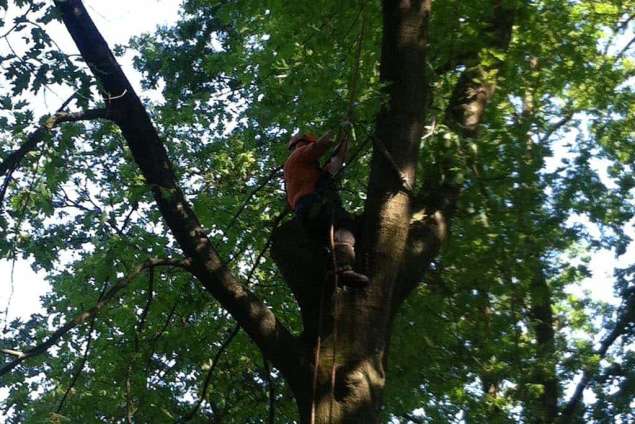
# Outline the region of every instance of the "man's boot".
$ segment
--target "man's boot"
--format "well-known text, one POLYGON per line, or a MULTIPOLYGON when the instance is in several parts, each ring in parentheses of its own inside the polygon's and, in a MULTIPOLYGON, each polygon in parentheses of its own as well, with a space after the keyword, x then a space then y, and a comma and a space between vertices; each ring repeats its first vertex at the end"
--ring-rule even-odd
POLYGON ((353 266, 355 262, 355 252, 354 248, 355 240, 353 234, 349 231, 345 229, 338 229, 335 233, 335 244, 334 249, 338 281, 340 285, 359 288, 369 285, 369 278, 365 275, 354 271, 353 266))

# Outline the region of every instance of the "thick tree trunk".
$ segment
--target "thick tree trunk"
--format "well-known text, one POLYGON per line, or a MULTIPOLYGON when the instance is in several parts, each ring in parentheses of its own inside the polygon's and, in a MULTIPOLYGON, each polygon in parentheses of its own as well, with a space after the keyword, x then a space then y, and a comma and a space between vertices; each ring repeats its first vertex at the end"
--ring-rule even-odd
MULTIPOLYGON (((347 292, 343 289, 338 289, 335 295, 324 304, 324 320, 325 328, 320 337, 318 361, 318 368, 313 370, 313 362, 309 367, 308 377, 304 389, 295 393, 303 423, 310 422, 310 416, 314 414, 314 423, 379 423, 383 391, 385 383, 385 350, 387 335, 379 331, 375 332, 367 326, 368 316, 377 308, 354 299, 359 297, 358 293, 347 292), (358 329, 358 333, 352 334, 352 329, 358 329), (313 382, 314 372, 317 372, 315 383, 313 382), (335 326, 333 316, 337 317, 335 326), (337 299, 337 305, 332 301, 337 299)), ((318 345, 314 342, 309 353, 314 357, 318 345)))
POLYGON ((305 328, 304 339, 307 356, 306 384, 293 388, 303 422, 310 422, 313 406, 315 423, 379 423, 380 419, 390 332, 394 308, 393 295, 401 267, 405 261, 406 247, 412 219, 412 198, 406 187, 414 186, 416 164, 423 131, 426 89, 425 80, 425 58, 427 20, 430 10, 430 1, 384 0, 383 5, 384 28, 381 65, 381 78, 388 88, 389 101, 378 114, 376 130, 377 146, 374 150, 368 187, 368 198, 358 244, 358 265, 371 279, 370 287, 360 290, 341 288, 335 290, 325 271, 329 266, 327 257, 316 267, 318 252, 303 254, 300 247, 307 248, 309 243, 289 244, 292 239, 298 240, 298 231, 291 222, 276 235, 272 254, 301 306, 305 328), (317 372, 317 384, 312 381, 318 340, 320 345, 317 372), (326 289, 325 301, 320 309, 320 290, 326 289))
POLYGON ((378 295, 371 295, 372 290, 362 289, 337 288, 334 292, 328 256, 303 234, 302 227, 294 220, 283 225, 273 234, 272 255, 300 305, 305 326, 303 335, 304 355, 301 384, 291 385, 303 423, 309 423, 313 408, 316 423, 378 423, 382 402, 382 394, 385 381, 385 359, 388 335, 386 299, 378 295), (317 379, 314 384, 314 373, 317 371, 317 379), (316 371, 314 365, 316 358, 318 366, 316 371), (317 344, 320 352, 316 356, 317 344))

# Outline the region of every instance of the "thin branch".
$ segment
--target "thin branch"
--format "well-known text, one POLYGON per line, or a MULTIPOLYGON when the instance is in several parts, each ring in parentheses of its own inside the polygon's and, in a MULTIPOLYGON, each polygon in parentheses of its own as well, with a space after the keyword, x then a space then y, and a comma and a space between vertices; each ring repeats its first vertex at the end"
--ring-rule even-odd
MULTIPOLYGON (((27 189, 14 226, 14 233, 18 234, 19 232, 26 214, 27 209, 30 202, 33 189, 41 177, 38 174, 40 163, 37 159, 33 174, 33 178, 27 189)), ((11 260, 10 283, 10 291, 6 307, 4 311, 4 326, 3 331, 6 332, 9 324, 8 319, 9 315, 9 311, 14 293, 15 285, 15 270, 17 243, 13 242, 11 247, 10 256, 11 260)), ((0 197, 0 210, 2 205, 0 197)))
POLYGON ((279 174, 283 167, 279 166, 270 172, 270 173, 248 196, 234 215, 227 226, 227 231, 231 228, 245 209, 250 203, 254 196, 266 186, 274 178, 279 174))
POLYGON ((152 362, 152 357, 154 354, 158 340, 160 339, 167 330, 176 312, 176 309, 179 303, 177 300, 173 305, 161 329, 151 338, 150 343, 151 347, 146 361, 145 370, 146 376, 149 372, 150 366, 152 362))
MULTIPOLYGON (((43 131, 46 126, 40 126, 40 128, 27 137, 27 142, 17 150, 11 153, 0 165, 0 174, 5 174, 13 165, 21 160, 28 152, 32 151, 43 134, 38 134, 38 131, 43 131)), ((60 106, 56 112, 56 114, 61 113, 75 97, 75 92, 60 106)))
MULTIPOLYGON (((185 416, 182 421, 185 422, 191 420, 197 412, 205 397, 208 388, 211 382, 211 377, 214 369, 223 350, 227 348, 232 340, 235 336, 240 328, 241 326, 237 325, 223 344, 213 360, 213 364, 206 377, 204 385, 199 400, 191 412, 185 416)), ((246 284, 249 284, 253 276, 259 265, 262 258, 271 245, 273 233, 284 217, 288 214, 289 210, 285 209, 282 213, 279 214, 274 221, 270 235, 265 244, 264 248, 261 250, 256 258, 252 267, 246 278, 246 284)), ((265 363, 268 364, 267 360, 263 356, 265 363)))
POLYGON ((31 3, 26 11, 26 12, 21 15, 16 17, 13 19, 14 23, 14 24, 11 28, 1 35, 0 34, 0 39, 7 38, 18 26, 23 25, 27 22, 27 17, 28 15, 32 10, 35 4, 31 3))
POLYGON ((63 396, 56 410, 56 414, 60 414, 70 393, 75 386, 82 372, 87 361, 93 339, 92 338, 92 333, 93 333, 96 320, 96 315, 92 317, 89 329, 87 333, 87 340, 81 360, 77 366, 72 379, 63 396))
POLYGON ((252 278, 259 265, 262 258, 267 251, 270 247, 273 240, 273 236, 274 232, 278 227, 280 223, 284 218, 291 211, 287 208, 279 214, 274 220, 272 224, 272 228, 269 235, 264 247, 259 253, 255 260, 251 269, 247 276, 246 280, 246 284, 250 284, 252 278))
POLYGON ((424 424, 426 421, 422 418, 416 417, 416 416, 412 414, 407 413, 403 415, 403 418, 407 419, 407 420, 416 424, 424 424))
POLYGON ((635 42, 635 37, 633 37, 620 51, 615 57, 615 61, 621 60, 626 53, 635 42))
POLYGON ((263 357, 263 362, 265 370, 265 379, 267 383, 268 391, 269 405, 268 424, 275 424, 275 387, 271 373, 271 367, 267 359, 263 357))
POLYGON ((155 277, 154 268, 151 266, 148 270, 148 281, 149 279, 148 287, 147 300, 141 315, 139 321, 137 328, 137 333, 139 333, 143 330, 148 313, 154 297, 154 283, 155 277))
POLYGON ((26 354, 20 351, 9 349, 0 349, 0 352, 8 355, 18 357, 16 358, 21 358, 26 356, 26 354))
POLYGON ((190 412, 182 418, 181 422, 187 422, 192 420, 198 411, 201 405, 205 399, 210 385, 212 376, 222 354, 224 353, 240 330, 240 326, 236 324, 219 348, 212 360, 212 363, 206 375, 203 386, 200 392, 198 401, 190 412))
POLYGON ((375 136, 373 137, 375 148, 377 148, 382 154, 399 180, 401 180, 402 188, 406 193, 411 194, 413 193, 413 188, 406 177, 400 170, 399 166, 394 159, 388 150, 386 146, 382 140, 375 136))
MULTIPOLYGON (((635 294, 631 294, 625 302, 622 312, 614 328, 604 339, 601 343, 599 348, 596 352, 596 356, 601 360, 605 357, 609 349, 617 339, 625 333, 631 323, 635 322, 635 294)), ((582 377, 569 400, 563 406, 558 422, 562 424, 571 422, 572 417, 577 408, 582 400, 583 392, 596 376, 597 372, 597 368, 586 368, 583 373, 582 377)))
POLYGON ((570 111, 565 114, 563 118, 558 121, 550 126, 539 140, 539 143, 542 144, 544 143, 556 132, 569 122, 570 122, 574 115, 574 111, 570 111))
POLYGON ((20 364, 27 359, 40 355, 44 353, 70 331, 76 327, 91 319, 111 301, 119 292, 127 287, 141 273, 150 267, 163 266, 172 266, 185 268, 189 268, 190 262, 186 260, 156 259, 151 259, 139 267, 126 277, 122 278, 109 289, 100 301, 93 307, 81 313, 53 333, 42 343, 30 349, 24 351, 24 354, 13 361, 0 368, 0 377, 11 371, 20 364))
MULTIPOLYGON (((20 163, 30 152, 34 151, 43 138, 46 133, 62 123, 69 122, 75 122, 84 120, 103 119, 108 119, 108 111, 105 109, 97 109, 81 112, 68 113, 59 111, 46 120, 46 122, 28 136, 26 142, 19 148, 8 155, 0 164, 0 174, 5 176, 4 182, 0 190, 0 206, 2 203, 9 185, 12 179, 12 175, 18 167, 20 163)), ((64 102, 60 109, 65 108, 75 96, 75 94, 64 102)))

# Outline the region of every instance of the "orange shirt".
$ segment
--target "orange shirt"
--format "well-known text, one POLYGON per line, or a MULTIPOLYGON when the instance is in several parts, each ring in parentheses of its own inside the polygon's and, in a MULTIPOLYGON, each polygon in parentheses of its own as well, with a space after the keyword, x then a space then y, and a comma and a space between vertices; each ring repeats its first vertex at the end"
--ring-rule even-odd
POLYGON ((288 202, 292 209, 295 209, 297 203, 300 198, 314 192, 318 180, 322 172, 319 163, 319 159, 327 150, 329 146, 320 144, 316 142, 301 146, 292 151, 284 165, 284 173, 288 202))

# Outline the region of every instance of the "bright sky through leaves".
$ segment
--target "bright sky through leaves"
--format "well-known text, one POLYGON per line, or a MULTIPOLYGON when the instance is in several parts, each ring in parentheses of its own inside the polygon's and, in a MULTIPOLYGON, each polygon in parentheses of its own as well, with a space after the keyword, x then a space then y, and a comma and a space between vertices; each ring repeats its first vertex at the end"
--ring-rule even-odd
MULTIPOLYGON (((145 32, 152 31, 159 25, 173 23, 177 16, 180 0, 85 0, 86 5, 96 23, 111 46, 127 44, 130 37, 145 32)), ((12 294, 9 306, 8 321, 21 317, 27 317, 34 312, 42 312, 38 298, 46 292, 47 285, 44 280, 45 273, 33 273, 27 261, 19 260, 15 262, 14 279, 14 288, 12 293, 10 278, 12 265, 10 261, 0 261, 0 323, 4 328, 5 310, 12 294)), ((29 100, 38 116, 53 112, 65 99, 70 94, 56 87, 51 87, 43 91, 38 97, 29 100)), ((65 28, 58 22, 51 31, 52 38, 67 52, 76 52, 75 47, 65 28)), ((137 90, 141 93, 138 74, 133 71, 129 55, 119 62, 137 90)), ((19 46, 19 36, 11 43, 19 46)), ((0 49, 6 49, 4 42, 0 49)))

